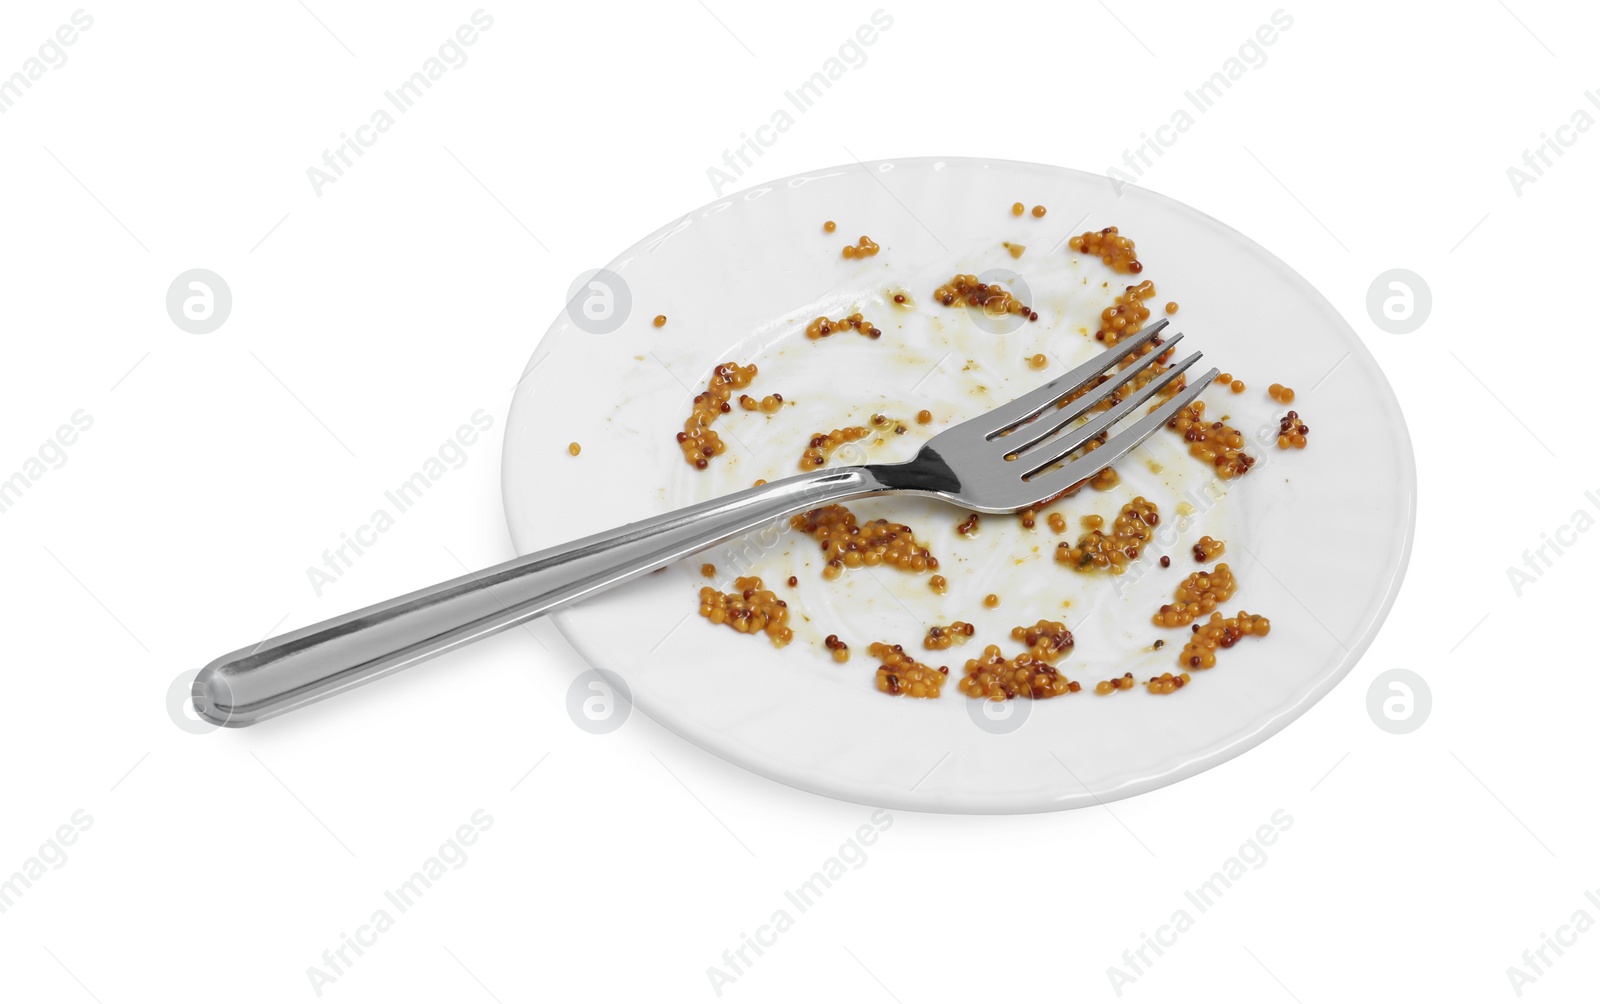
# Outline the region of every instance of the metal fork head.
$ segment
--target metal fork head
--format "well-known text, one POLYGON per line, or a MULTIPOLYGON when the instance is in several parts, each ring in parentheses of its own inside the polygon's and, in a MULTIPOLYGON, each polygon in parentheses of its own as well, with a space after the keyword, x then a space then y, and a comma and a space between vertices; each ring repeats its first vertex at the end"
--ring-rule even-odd
POLYGON ((1160 339, 1167 322, 1163 320, 1017 399, 949 429, 929 440, 912 462, 871 468, 884 482, 901 489, 931 495, 980 512, 1005 513, 1036 507, 1075 491, 1096 474, 1120 460, 1193 401, 1219 373, 1214 368, 1114 435, 1113 427, 1162 392, 1202 357, 1198 351, 1164 369, 1142 386, 1126 390, 1141 372, 1168 356, 1182 335, 1160 339), (1102 444, 1076 457, 1072 457, 1093 441, 1102 444), (1146 345, 1154 347, 1146 356, 1136 355, 1146 345), (1121 371, 1108 376, 1106 372, 1126 363, 1121 371))

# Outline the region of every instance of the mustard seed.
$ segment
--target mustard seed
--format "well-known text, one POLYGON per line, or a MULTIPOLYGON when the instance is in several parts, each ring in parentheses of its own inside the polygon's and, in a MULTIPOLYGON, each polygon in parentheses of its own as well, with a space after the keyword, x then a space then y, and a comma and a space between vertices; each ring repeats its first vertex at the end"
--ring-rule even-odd
POLYGON ((945 650, 955 645, 964 644, 975 632, 975 628, 972 624, 958 620, 947 626, 932 626, 924 637, 923 648, 930 650, 945 650))
POLYGON ((870 567, 886 565, 914 573, 937 569, 939 562, 924 545, 917 541, 910 527, 880 519, 862 522, 844 505, 830 505, 791 517, 790 526, 817 539, 825 560, 823 574, 826 579, 837 579, 846 567, 870 567))
POLYGON ((687 462, 702 470, 708 466, 708 458, 724 454, 726 446, 710 427, 717 417, 731 410, 728 401, 734 391, 748 386, 758 372, 754 364, 743 367, 730 361, 716 367, 708 383, 707 389, 693 399, 690 418, 685 422, 684 430, 676 437, 687 462))
POLYGON ((1153 623, 1162 627, 1174 627, 1192 624, 1198 617, 1209 613, 1228 600, 1237 588, 1236 580, 1227 563, 1218 563, 1210 573, 1201 570, 1191 573, 1175 588, 1173 602, 1162 606, 1152 619, 1153 623))
POLYGON ((787 626, 788 616, 787 604, 765 589, 759 577, 740 577, 735 580, 733 593, 721 593, 711 586, 701 587, 699 614, 714 624, 722 624, 742 633, 750 634, 761 632, 766 634, 774 647, 783 647, 793 639, 793 630, 787 626))
POLYGON ((869 236, 861 235, 856 245, 845 245, 842 250, 842 255, 847 259, 852 259, 858 257, 868 257, 876 255, 880 248, 869 236))
POLYGON ((1094 255, 1118 273, 1140 273, 1143 267, 1135 255, 1135 245, 1132 239, 1120 235, 1116 226, 1110 226, 1097 232, 1089 231, 1069 239, 1068 246, 1070 250, 1094 255))
POLYGON ((1044 699, 1081 691, 1081 684, 1066 678, 1054 665, 1073 645, 1073 637, 1063 623, 1041 620, 1032 627, 1015 627, 1010 636, 1026 644, 1028 649, 1010 660, 1005 658, 997 645, 986 646, 981 657, 966 662, 965 675, 958 686, 970 697, 1000 701, 1018 698, 1044 699))
POLYGON ((1099 528, 1105 521, 1097 515, 1087 515, 1081 520, 1087 530, 1074 545, 1062 540, 1056 547, 1055 561, 1068 565, 1080 572, 1102 571, 1117 575, 1122 574, 1129 561, 1138 558, 1143 548, 1154 536, 1153 527, 1160 521, 1157 507, 1140 496, 1123 506, 1113 523, 1109 535, 1099 528))
POLYGON ((876 675, 876 686, 879 691, 897 696, 904 695, 916 698, 938 698, 948 669, 935 670, 915 660, 905 653, 902 646, 878 642, 871 644, 868 649, 869 655, 881 662, 876 675))

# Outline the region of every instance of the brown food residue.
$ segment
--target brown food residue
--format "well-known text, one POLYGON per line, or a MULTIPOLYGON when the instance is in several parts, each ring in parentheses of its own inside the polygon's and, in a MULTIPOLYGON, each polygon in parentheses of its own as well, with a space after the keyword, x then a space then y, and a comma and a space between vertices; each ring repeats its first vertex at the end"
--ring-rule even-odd
POLYGON ((1280 427, 1276 445, 1282 450, 1291 447, 1303 449, 1307 446, 1309 429, 1294 410, 1290 410, 1280 421, 1280 427))
POLYGON ((830 634, 824 640, 824 645, 831 653, 833 661, 840 663, 848 662, 850 655, 849 646, 834 634, 830 634))
POLYGON ((1102 696, 1121 691, 1131 690, 1136 684, 1131 671, 1118 678, 1100 681, 1095 687, 1095 693, 1102 696))
POLYGON ((1213 560, 1225 552, 1225 543, 1205 534, 1192 548, 1192 553, 1197 563, 1204 564, 1213 560))
POLYGON ((847 259, 851 259, 859 257, 868 257, 876 255, 880 249, 878 244, 872 241, 869 236, 861 235, 856 245, 845 245, 842 250, 842 256, 847 259))
POLYGON ((1098 231, 1089 231, 1069 239, 1068 246, 1070 250, 1096 256, 1118 273, 1140 273, 1144 267, 1136 257, 1134 240, 1120 235, 1117 227, 1111 226, 1098 231))
POLYGON ((1231 598, 1237 587, 1237 581, 1226 563, 1220 563, 1209 573, 1202 569, 1190 574, 1174 589, 1174 603, 1163 605, 1151 620, 1158 626, 1167 627, 1184 626, 1209 613, 1231 598))
POLYGON ((910 527, 880 518, 861 524, 847 507, 835 504, 794 516, 790 521, 793 528, 809 534, 818 541, 824 556, 823 576, 829 579, 838 579, 845 567, 873 567, 881 564, 916 573, 938 568, 938 560, 915 537, 910 527))
POLYGON ((726 449, 720 438, 710 427, 720 415, 732 409, 728 402, 734 390, 747 388, 757 373, 757 367, 753 364, 743 367, 731 361, 717 366, 709 380, 706 390, 695 396, 690 417, 685 421, 684 429, 676 437, 686 461, 699 469, 705 469, 711 457, 722 454, 726 449))
POLYGON ((1099 570, 1121 575, 1128 562, 1139 557, 1144 545, 1154 537, 1154 528, 1159 522, 1159 510, 1140 495, 1123 506, 1113 523, 1110 535, 1096 528, 1080 536, 1075 546, 1063 540, 1057 546, 1054 559, 1082 572, 1099 570))
POLYGON ((1265 617, 1240 611, 1234 617, 1224 618, 1221 613, 1213 613, 1208 622, 1194 631, 1179 656, 1178 663, 1180 667, 1196 669, 1209 669, 1215 667, 1215 653, 1218 648, 1230 648, 1242 638, 1251 635, 1263 637, 1270 632, 1270 621, 1265 617))
POLYGON ((761 411, 768 414, 776 413, 783 405, 783 398, 781 394, 772 394, 764 397, 759 400, 750 395, 741 395, 738 399, 741 409, 749 411, 761 411))
POLYGON ((1196 400, 1167 422, 1167 428, 1180 434, 1189 444, 1190 454, 1210 464, 1221 478, 1228 479, 1247 473, 1256 462, 1255 458, 1244 453, 1245 438, 1242 432, 1220 421, 1205 423, 1205 402, 1196 400))
POLYGON ((957 306, 978 307, 987 315, 994 317, 1010 314, 1036 321, 1039 315, 1017 299, 999 283, 982 283, 975 275, 958 274, 934 291, 934 299, 945 306, 957 306))
POLYGON ((946 626, 934 626, 929 628, 923 642, 923 648, 930 650, 945 650, 953 645, 962 644, 975 633, 975 627, 969 623, 958 620, 946 626))
POLYGON ((742 633, 765 632, 774 647, 783 647, 793 639, 793 630, 787 626, 788 616, 787 604, 765 588, 760 577, 742 577, 735 580, 735 592, 723 593, 710 586, 701 587, 699 614, 714 624, 724 624, 742 633))
POLYGON ((830 321, 826 316, 819 316, 809 323, 805 333, 808 338, 814 340, 828 337, 837 332, 852 330, 875 340, 881 336, 881 330, 868 321, 864 320, 861 312, 855 312, 844 318, 830 321))
POLYGON ((879 691, 893 695, 904 695, 916 698, 938 698, 949 668, 941 667, 936 670, 917 661, 905 653, 902 646, 885 643, 872 643, 867 652, 880 662, 876 675, 876 686, 879 691))
POLYGON ((1176 676, 1170 673, 1164 673, 1159 677, 1148 680, 1145 685, 1147 692, 1160 695, 1170 694, 1190 683, 1190 676, 1186 671, 1176 676))
POLYGON ((1035 626, 1014 628, 1010 636, 1027 646, 1027 650, 1007 660, 997 645, 987 646, 981 656, 966 663, 965 675, 959 684, 961 691, 971 697, 995 700, 1006 700, 1022 697, 1044 699, 1079 691, 1082 685, 1063 676, 1053 664, 1074 645, 1071 633, 1063 623, 1041 620, 1035 626))
POLYGON ((872 434, 868 428, 859 426, 852 426, 842 429, 836 429, 828 433, 816 433, 809 441, 800 461, 800 469, 808 471, 823 467, 829 458, 840 446, 862 439, 872 434))

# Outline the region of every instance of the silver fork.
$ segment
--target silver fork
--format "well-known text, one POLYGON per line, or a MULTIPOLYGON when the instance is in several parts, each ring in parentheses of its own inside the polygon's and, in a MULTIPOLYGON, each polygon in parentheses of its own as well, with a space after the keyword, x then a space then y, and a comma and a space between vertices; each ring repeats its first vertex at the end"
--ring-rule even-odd
POLYGON ((926 495, 983 513, 1008 513, 1036 507, 1069 494, 1135 448, 1199 395, 1217 374, 1216 368, 1113 436, 1112 427, 1163 390, 1201 357, 1194 352, 1123 397, 1123 391, 1143 369, 1170 352, 1183 335, 1158 340, 1165 320, 1011 402, 936 435, 904 463, 833 468, 779 480, 525 556, 306 627, 218 658, 199 672, 193 687, 195 708, 204 719, 226 727, 252 724, 353 688, 595 594, 739 534, 826 504, 891 493, 926 495), (1152 342, 1158 349, 1107 378, 1105 374, 1152 342), (1074 458, 1092 439, 1103 444, 1074 458), (1078 424, 1104 402, 1110 407, 1078 424))

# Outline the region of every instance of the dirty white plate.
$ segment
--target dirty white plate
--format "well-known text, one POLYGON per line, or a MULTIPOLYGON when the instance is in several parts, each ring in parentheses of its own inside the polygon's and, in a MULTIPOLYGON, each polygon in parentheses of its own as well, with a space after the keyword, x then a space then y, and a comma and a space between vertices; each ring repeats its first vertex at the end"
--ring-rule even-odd
POLYGON ((593 665, 626 685, 636 707, 703 748, 773 779, 838 798, 895 808, 960 812, 1020 812, 1073 808, 1147 791, 1214 766, 1272 736, 1334 687, 1368 646, 1395 598, 1412 545, 1415 461, 1399 406, 1377 364, 1331 305, 1283 262, 1239 233, 1175 201, 1082 172, 1029 164, 947 158, 848 165, 775 182, 721 199, 654 232, 577 290, 538 346, 516 390, 504 447, 504 498, 512 539, 524 553, 793 472, 811 435, 887 415, 903 426, 857 444, 869 461, 903 459, 934 432, 1007 400, 1097 352, 1096 317, 1132 278, 1066 248, 1069 235, 1113 225, 1135 240, 1157 307, 1175 299, 1174 331, 1249 386, 1239 395, 1216 385, 1205 393, 1208 411, 1256 438, 1257 467, 1241 480, 1219 481, 1165 429, 1119 467, 1121 485, 1058 502, 1068 532, 986 516, 975 539, 955 533, 966 513, 930 501, 892 498, 850 504, 860 517, 905 521, 940 559, 951 590, 937 596, 921 576, 880 567, 822 579, 814 540, 781 527, 737 541, 554 615, 557 626, 593 665), (1189 550, 1202 533, 1223 539, 1240 587, 1223 609, 1268 615, 1271 635, 1243 640, 1176 695, 1092 694, 1095 682, 1131 671, 1139 681, 1171 670, 1189 629, 1159 630, 1150 617, 1196 564, 1189 550), (990 642, 1015 655, 1009 629, 1044 618, 1066 622, 1078 641, 1060 668, 1085 691, 1046 701, 974 702, 956 687, 964 663, 990 642), (1082 515, 1112 516, 1137 493, 1157 504, 1163 516, 1156 541, 1123 577, 1079 574, 1051 560, 1056 542, 1079 535, 1082 515), (674 438, 714 366, 731 360, 760 366, 751 394, 781 393, 788 404, 775 416, 735 408, 716 424, 729 450, 703 472, 686 465, 674 438), (697 617, 702 562, 718 566, 712 585, 729 590, 734 575, 755 573, 789 602, 796 640, 784 650, 697 617), (997 271, 1040 314, 1037 323, 1002 325, 932 302, 931 291, 954 274, 997 271), (951 674, 938 700, 893 698, 876 691, 868 644, 895 642, 951 674), (1311 429, 1309 449, 1278 451, 1274 381, 1297 389, 1296 409, 1311 429), (850 332, 809 341, 807 322, 856 310, 884 332, 877 341, 850 332), (925 628, 958 619, 977 625, 974 641, 942 652, 921 651, 925 628), (875 257, 845 260, 840 248, 865 233, 882 246, 875 257), (852 647, 850 662, 833 663, 820 641, 835 633, 852 647), (1044 218, 1011 215, 1015 201, 1048 207, 1044 218), (1024 360, 1042 351, 1051 361, 1041 372, 1024 360), (1002 241, 1026 247, 1015 259, 1002 241))

